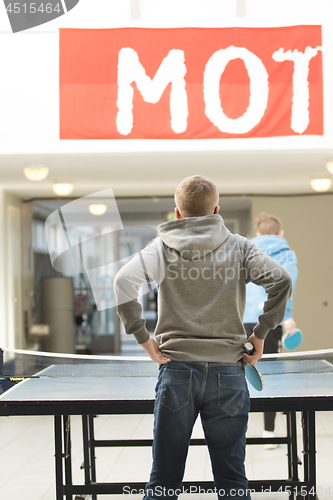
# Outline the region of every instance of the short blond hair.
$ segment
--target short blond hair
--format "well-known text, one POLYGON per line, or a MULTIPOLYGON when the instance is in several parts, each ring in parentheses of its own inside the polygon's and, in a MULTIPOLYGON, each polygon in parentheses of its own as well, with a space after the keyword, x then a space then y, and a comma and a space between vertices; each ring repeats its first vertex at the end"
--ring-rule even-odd
POLYGON ((214 209, 218 205, 219 197, 218 191, 216 185, 207 177, 200 175, 195 175, 186 178, 179 184, 175 192, 175 203, 182 217, 196 217, 208 215, 214 213, 214 209))
POLYGON ((268 214, 263 212, 256 218, 255 225, 256 229, 260 234, 264 235, 278 235, 282 229, 282 222, 277 216, 268 214))

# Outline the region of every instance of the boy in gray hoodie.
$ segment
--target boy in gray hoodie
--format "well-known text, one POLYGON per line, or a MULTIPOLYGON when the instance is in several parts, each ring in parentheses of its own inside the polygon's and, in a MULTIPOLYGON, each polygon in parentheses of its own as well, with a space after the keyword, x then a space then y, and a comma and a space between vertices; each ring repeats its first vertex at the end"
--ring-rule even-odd
POLYGON ((216 490, 218 498, 249 499, 250 494, 244 468, 247 424, 250 401, 242 361, 255 365, 262 355, 264 340, 269 330, 276 327, 283 319, 286 306, 291 290, 291 278, 288 272, 244 237, 230 233, 219 214, 218 192, 214 183, 206 177, 196 175, 183 180, 177 188, 175 195, 177 220, 166 222, 158 226, 158 237, 120 270, 115 279, 115 289, 118 314, 128 334, 133 334, 151 358, 160 365, 154 410, 154 430, 153 463, 149 482, 146 487, 145 499, 177 499, 180 493, 190 438, 194 424, 199 413, 210 455, 216 490), (267 294, 265 305, 249 340, 254 345, 254 354, 250 356, 243 352, 246 339, 243 323, 246 294, 246 284, 250 281, 264 288, 267 294), (154 281, 158 284, 158 319, 153 339, 149 337, 138 298, 141 286, 154 281))

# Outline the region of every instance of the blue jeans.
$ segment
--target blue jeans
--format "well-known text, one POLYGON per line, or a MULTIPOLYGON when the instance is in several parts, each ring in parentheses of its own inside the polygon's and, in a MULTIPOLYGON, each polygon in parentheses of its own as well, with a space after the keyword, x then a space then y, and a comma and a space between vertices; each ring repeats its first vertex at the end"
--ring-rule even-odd
POLYGON ((156 387, 156 399, 154 409, 153 463, 149 482, 146 486, 144 500, 161 499, 175 500, 182 491, 182 482, 192 429, 198 415, 200 412, 205 439, 209 450, 216 492, 220 500, 228 498, 237 499, 250 499, 244 463, 245 459, 246 435, 250 400, 242 362, 234 364, 203 362, 192 363, 172 361, 161 366, 156 387))

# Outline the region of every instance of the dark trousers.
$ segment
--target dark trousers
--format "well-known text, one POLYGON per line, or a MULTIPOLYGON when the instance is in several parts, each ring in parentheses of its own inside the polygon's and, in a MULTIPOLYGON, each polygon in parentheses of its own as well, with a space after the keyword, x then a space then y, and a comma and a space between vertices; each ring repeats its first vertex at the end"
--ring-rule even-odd
MULTIPOLYGON (((265 340, 264 347, 264 354, 268 354, 277 353, 281 351, 282 327, 280 325, 274 329, 269 331, 265 340)), ((276 412, 264 412, 264 429, 267 431, 273 432, 275 427, 275 422, 276 412)), ((244 326, 248 338, 253 332, 253 330, 257 323, 245 323, 244 326)))

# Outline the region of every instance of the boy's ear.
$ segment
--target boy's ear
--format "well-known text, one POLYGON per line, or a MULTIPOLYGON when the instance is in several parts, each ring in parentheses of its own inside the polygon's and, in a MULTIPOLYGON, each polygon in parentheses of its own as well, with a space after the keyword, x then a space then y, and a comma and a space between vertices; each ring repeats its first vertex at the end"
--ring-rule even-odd
POLYGON ((214 210, 214 214, 218 214, 219 212, 220 206, 216 206, 214 210))
POLYGON ((178 219, 182 219, 181 215, 178 209, 178 207, 175 208, 176 218, 178 219))

